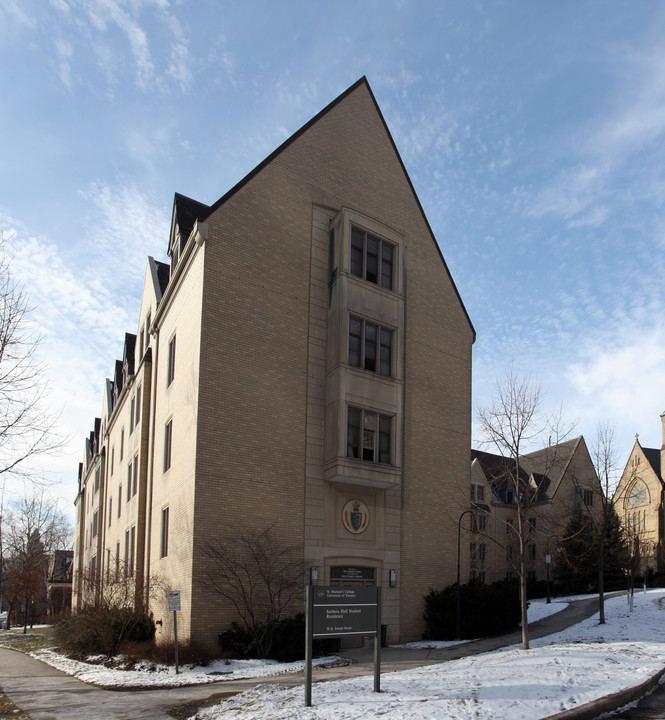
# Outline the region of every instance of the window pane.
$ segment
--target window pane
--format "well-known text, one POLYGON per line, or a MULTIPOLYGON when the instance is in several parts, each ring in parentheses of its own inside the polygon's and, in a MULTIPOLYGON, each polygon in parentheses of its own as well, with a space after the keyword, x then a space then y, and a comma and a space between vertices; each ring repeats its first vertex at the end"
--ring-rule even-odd
POLYGON ((385 416, 380 416, 379 437, 379 462, 387 464, 391 464, 391 434, 392 418, 385 416))
POLYGON ((376 424, 377 417, 376 414, 368 412, 364 412, 363 433, 363 460, 370 461, 375 461, 375 456, 374 452, 375 448, 376 424))
POLYGON ((365 369, 372 371, 376 371, 376 360, 377 350, 376 346, 377 342, 377 327, 366 322, 365 327, 365 361, 364 365, 365 369))
POLYGON ((380 367, 380 374, 387 377, 391 376, 392 340, 393 333, 389 330, 381 329, 380 367))
POLYGON ((393 285, 393 259, 394 247, 386 243, 383 243, 382 248, 381 279, 381 286, 387 289, 392 289, 393 285))
POLYGON ((351 249, 351 273, 356 276, 363 277, 363 234, 354 229, 352 230, 351 249))
POLYGON ((378 283, 379 242, 375 239, 369 236, 368 235, 367 240, 366 276, 366 279, 371 282, 378 283))
POLYGON ((347 438, 347 457, 359 458, 360 434, 360 410, 353 408, 348 408, 348 415, 347 438))
POLYGON ((361 342, 362 322, 355 318, 351 317, 349 323, 349 357, 348 361, 350 366, 361 367, 361 342))

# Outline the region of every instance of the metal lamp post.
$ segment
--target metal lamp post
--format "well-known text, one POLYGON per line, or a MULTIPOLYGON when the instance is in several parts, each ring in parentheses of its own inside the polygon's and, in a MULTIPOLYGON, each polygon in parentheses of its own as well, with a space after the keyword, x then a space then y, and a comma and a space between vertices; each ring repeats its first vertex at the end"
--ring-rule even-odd
POLYGON ((460 583, 460 563, 461 529, 461 523, 464 516, 468 514, 474 515, 474 510, 465 510, 460 516, 458 522, 457 551, 457 572, 456 595, 456 639, 461 640, 461 606, 460 583))

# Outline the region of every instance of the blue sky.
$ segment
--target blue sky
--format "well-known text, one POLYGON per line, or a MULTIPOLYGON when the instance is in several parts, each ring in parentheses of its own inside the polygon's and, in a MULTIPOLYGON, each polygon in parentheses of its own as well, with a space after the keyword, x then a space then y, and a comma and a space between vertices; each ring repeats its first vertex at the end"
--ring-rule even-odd
POLYGON ((665 276, 665 4, 638 1, 520 0, 410 2, 406 0, 243 2, 134 0, 5 0, 0 5, 1 111, 0 118, 0 227, 11 236, 16 265, 36 305, 34 317, 46 337, 41 350, 51 381, 51 400, 72 440, 68 453, 43 466, 62 481, 61 496, 72 501, 84 438, 101 409, 103 383, 121 352, 124 332, 135 332, 146 255, 165 260, 174 191, 211 205, 285 139, 357 79, 367 75, 475 327, 473 406, 490 402, 496 378, 512 363, 542 384, 549 407, 561 403, 568 418, 578 422, 575 433, 592 439, 598 421, 613 421, 623 464, 638 432, 645 447, 661 447, 665 334, 663 283, 665 276))

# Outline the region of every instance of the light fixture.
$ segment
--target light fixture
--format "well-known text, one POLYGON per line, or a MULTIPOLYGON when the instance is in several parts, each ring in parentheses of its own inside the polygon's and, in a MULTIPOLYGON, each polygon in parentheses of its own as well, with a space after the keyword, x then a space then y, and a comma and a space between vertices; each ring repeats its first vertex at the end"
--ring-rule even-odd
POLYGON ((316 567, 311 567, 310 570, 310 580, 312 585, 317 585, 318 583, 318 568, 316 567))
POLYGON ((389 583, 390 587, 395 587, 397 583, 396 578, 396 570, 392 569, 389 572, 389 583))

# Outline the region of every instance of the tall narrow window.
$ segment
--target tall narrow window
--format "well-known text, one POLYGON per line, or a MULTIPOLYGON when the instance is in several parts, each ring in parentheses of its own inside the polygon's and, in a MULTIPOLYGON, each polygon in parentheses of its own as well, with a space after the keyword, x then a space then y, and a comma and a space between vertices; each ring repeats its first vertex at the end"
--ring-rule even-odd
POLYGON ((114 447, 112 447, 111 450, 111 456, 110 473, 112 477, 114 470, 114 447))
POLYGON ((392 290, 394 285, 395 255, 395 246, 388 242, 367 233, 357 228, 353 228, 351 235, 351 251, 350 266, 351 274, 390 290, 392 290))
POLYGON ((161 558, 166 557, 168 554, 169 521, 169 507, 167 507, 162 510, 162 518, 161 541, 161 558))
POLYGON ((129 573, 130 577, 134 577, 134 567, 135 545, 135 541, 136 529, 133 524, 130 531, 130 545, 129 568, 129 573))
POLYGON ((138 462, 139 458, 138 453, 134 458, 133 464, 132 483, 132 496, 136 495, 138 487, 138 470, 139 464, 138 462))
POLYGON ((164 450, 164 471, 167 471, 171 466, 172 440, 172 420, 169 420, 165 427, 164 450))
POLYGON ((136 397, 135 420, 135 424, 138 428, 141 414, 141 385, 139 385, 137 389, 136 397))
POLYGON ((111 527, 112 519, 112 498, 110 495, 108 503, 108 526, 111 527))
POLYGON ((117 517, 120 518, 121 517, 122 501, 122 485, 121 483, 118 487, 118 494, 117 513, 117 517))
POLYGON ((116 583, 119 579, 120 561, 120 542, 119 540, 116 544, 116 558, 115 577, 116 583))
POLYGON ((142 358, 143 354, 144 346, 144 337, 145 339, 144 329, 141 329, 140 333, 139 352, 139 358, 142 358))
POLYGON ((106 553, 106 582, 108 585, 110 578, 110 570, 111 556, 111 552, 110 548, 107 548, 106 553))
POLYGON ((130 416, 129 433, 132 434, 134 426, 135 410, 135 397, 132 397, 131 399, 130 416))
POLYGON ((167 386, 170 386, 174 379, 175 375, 175 364, 176 342, 176 336, 174 335, 169 342, 168 353, 167 378, 167 386))
POLYGON ((128 465, 126 497, 126 501, 129 502, 132 496, 132 462, 130 461, 128 465))
POLYGON ((125 542, 124 565, 124 577, 128 577, 129 567, 129 529, 125 533, 125 542))
POLYGON ((122 461, 124 453, 124 428, 121 429, 120 446, 120 461, 122 461))
POLYGON ((393 421, 392 417, 366 410, 349 407, 347 421, 347 456, 370 462, 374 462, 392 464, 392 431, 393 421))

